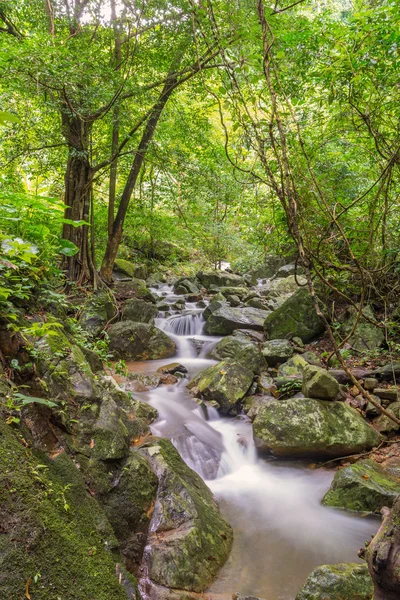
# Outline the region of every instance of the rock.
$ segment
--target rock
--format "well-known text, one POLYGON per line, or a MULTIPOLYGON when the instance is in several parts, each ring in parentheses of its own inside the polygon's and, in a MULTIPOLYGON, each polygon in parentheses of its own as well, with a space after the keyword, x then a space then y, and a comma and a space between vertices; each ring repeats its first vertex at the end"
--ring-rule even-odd
POLYGON ((292 339, 292 343, 299 348, 304 348, 304 344, 300 337, 293 337, 292 339))
POLYGON ((162 301, 157 303, 157 307, 158 311, 167 312, 170 310, 171 306, 170 304, 164 301, 162 301))
POLYGON ((303 355, 295 355, 285 363, 278 367, 278 378, 288 378, 292 377, 301 378, 303 377, 303 369, 309 364, 303 357, 303 355))
POLYGON ((250 271, 250 274, 256 279, 263 279, 270 278, 277 272, 279 268, 286 264, 285 258, 280 256, 272 255, 267 255, 264 260, 264 264, 261 265, 250 271))
POLYGON ((137 323, 130 321, 122 321, 111 326, 108 332, 109 338, 109 349, 115 359, 134 360, 151 360, 171 357, 175 355, 177 350, 176 345, 164 332, 151 325, 143 323, 137 323))
POLYGON ((102 360, 97 353, 90 349, 83 346, 80 348, 86 360, 90 367, 91 371, 95 374, 104 370, 103 364, 102 360))
POLYGON ((306 398, 315 398, 323 400, 332 400, 336 399, 340 391, 339 385, 336 379, 329 374, 330 373, 323 368, 308 364, 303 369, 303 381, 302 392, 306 398))
POLYGON ((325 401, 305 398, 279 401, 272 402, 261 408, 253 424, 253 431, 256 447, 262 452, 269 452, 277 456, 294 458, 307 457, 326 458, 344 456, 369 450, 378 445, 382 438, 363 418, 360 414, 345 403, 334 401, 325 401))
POLYGON ((253 308, 257 308, 263 310, 267 310, 267 306, 266 305, 261 299, 262 298, 251 298, 251 299, 245 302, 245 305, 253 308))
POLYGON ((244 282, 243 277, 233 274, 228 273, 225 271, 211 271, 207 272, 201 272, 196 275, 197 278, 206 289, 213 285, 221 287, 222 286, 243 286, 244 282))
POLYGON ((288 299, 278 308, 266 317, 264 325, 265 330, 270 339, 280 339, 285 338, 298 337, 305 343, 309 342, 324 331, 324 325, 316 313, 314 307, 310 293, 307 289, 301 288, 292 297, 288 299))
POLYGON ((236 407, 237 403, 243 398, 253 382, 253 372, 239 363, 235 362, 229 362, 225 360, 199 373, 187 386, 196 396, 199 394, 206 400, 215 400, 220 406, 222 413, 226 414, 233 411, 236 407))
POLYGON ((126 391, 141 392, 148 391, 157 387, 160 383, 160 375, 154 374, 155 375, 148 374, 131 372, 128 376, 128 381, 124 384, 124 388, 126 391))
POLYGON ((238 296, 236 295, 232 295, 232 294, 227 296, 227 300, 230 306, 235 307, 236 307, 240 306, 241 302, 238 296))
POLYGON ((232 333, 233 337, 244 337, 249 341, 250 341, 258 347, 262 344, 264 340, 264 336, 262 332, 249 329, 237 329, 232 333))
POLYGON ((232 600, 263 600, 262 598, 251 596, 247 596, 249 595, 244 596, 238 593, 234 593, 232 597, 232 600))
POLYGON ((203 297, 201 293, 197 293, 199 294, 185 294, 185 296, 184 297, 186 302, 193 303, 197 303, 202 302, 202 297, 203 297))
POLYGON ((262 372, 258 379, 258 389, 261 394, 270 396, 273 395, 276 390, 275 382, 273 378, 262 372))
POLYGON ((124 422, 125 415, 112 398, 106 396, 101 403, 99 415, 93 428, 92 455, 96 458, 103 460, 117 460, 126 457, 128 453, 130 440, 130 433, 124 422))
POLYGON ((269 299, 276 299, 281 303, 290 297, 299 290, 299 285, 306 285, 306 279, 301 276, 296 277, 292 275, 284 278, 275 279, 264 285, 259 288, 261 295, 269 299))
POLYGON ((195 278, 184 278, 179 280, 175 283, 174 290, 175 294, 200 294, 200 289, 196 282, 195 283, 195 278))
POLYGON ((204 319, 208 320, 212 313, 224 307, 228 307, 228 304, 225 298, 222 296, 223 297, 222 301, 218 299, 218 300, 214 298, 210 303, 205 309, 203 312, 204 319))
MULTIPOLYGON (((369 400, 366 404, 365 399, 362 395, 356 397, 356 399, 360 397, 360 401, 361 405, 364 409, 367 416, 372 417, 379 416, 382 414, 380 410, 373 404, 369 400)), ((380 405, 382 404, 380 398, 372 394, 372 398, 380 405)))
POLYGON ((269 312, 248 307, 240 308, 233 308, 228 306, 224 306, 214 311, 208 318, 204 328, 205 333, 212 335, 229 335, 236 329, 252 329, 262 331, 264 322, 269 312))
POLYGON ((116 313, 116 308, 111 294, 105 291, 99 291, 92 296, 84 305, 79 321, 79 323, 84 330, 88 332, 91 336, 96 337, 100 335, 108 321, 114 317, 116 313))
POLYGON ((267 364, 271 367, 275 367, 279 363, 283 363, 287 361, 293 354, 293 349, 289 341, 284 339, 283 340, 275 339, 276 340, 271 340, 264 343, 262 349, 262 354, 266 360, 267 364))
POLYGON ((113 270, 117 273, 120 273, 129 277, 134 278, 145 279, 147 276, 148 270, 146 266, 133 263, 127 260, 122 259, 118 258, 115 262, 113 270))
POLYGON ((227 336, 217 343, 207 355, 207 358, 222 361, 220 360, 230 359, 243 365, 255 373, 259 373, 262 367, 266 365, 261 354, 256 346, 244 336, 227 336))
POLYGON ((304 268, 299 265, 294 264, 296 263, 290 263, 279 268, 275 275, 274 274, 274 279, 283 278, 287 278, 287 277, 296 275, 299 276, 303 274, 304 272, 304 268))
POLYGON ((260 410, 264 405, 269 403, 275 401, 274 397, 270 395, 265 395, 261 396, 249 396, 244 399, 243 406, 243 410, 248 417, 253 421, 258 414, 260 410))
MULTIPOLYGON (((386 434, 397 431, 399 430, 399 426, 387 416, 382 413, 374 422, 374 426, 380 433, 384 433, 386 434)), ((400 417, 400 402, 396 402, 391 404, 387 408, 388 412, 390 412, 399 419, 400 417)))
POLYGON ((229 296, 236 295, 240 300, 248 294, 248 288, 242 287, 228 286, 224 286, 219 288, 219 293, 221 293, 226 299, 229 296))
POLYGON ((135 322, 150 323, 154 323, 154 319, 158 314, 160 308, 141 299, 133 298, 127 300, 123 309, 122 314, 122 320, 126 320, 135 322))
POLYGON ((304 586, 296 596, 296 600, 372 600, 373 596, 373 584, 366 565, 354 563, 344 563, 335 565, 324 565, 316 568, 308 578, 304 586))
POLYGON ((151 581, 155 589, 151 597, 161 598, 162 594, 156 591, 159 586, 180 590, 180 598, 186 597, 182 590, 200 593, 206 589, 228 557, 232 543, 232 532, 230 527, 221 516, 211 492, 200 477, 185 464, 171 442, 166 439, 156 439, 140 448, 140 454, 146 458, 158 479, 157 497, 151 519, 147 543, 143 556, 142 571, 151 581))
POLYGON ((327 506, 331 506, 359 512, 379 514, 381 509, 385 506, 391 507, 395 499, 400 493, 400 478, 391 476, 383 467, 371 460, 367 459, 348 466, 337 471, 329 490, 323 498, 322 503, 327 506))
POLYGON ((157 299, 150 291, 146 286, 145 281, 141 279, 135 278, 127 280, 116 281, 114 285, 114 290, 116 298, 120 300, 124 300, 130 298, 137 298, 149 301, 156 305, 157 299))
POLYGON ((375 395, 383 400, 387 400, 389 402, 385 405, 392 403, 397 402, 398 398, 398 391, 396 387, 396 389, 382 388, 374 388, 374 395, 375 395))
POLYGON ((177 362, 173 362, 175 363, 170 363, 166 365, 160 366, 157 370, 158 373, 169 374, 179 374, 186 375, 188 372, 185 366, 177 362))
POLYGON ((378 381, 378 380, 374 378, 367 377, 366 379, 365 377, 364 386, 365 390, 372 391, 379 386, 378 381))
MULTIPOLYGON (((376 321, 374 313, 371 307, 367 305, 363 310, 355 331, 348 341, 348 342, 356 351, 363 352, 374 350, 380 346, 384 340, 384 330, 363 319, 363 315, 376 321)), ((347 319, 340 328, 339 333, 342 339, 346 337, 351 332, 355 322, 356 316, 356 309, 352 307, 347 310, 347 319)))

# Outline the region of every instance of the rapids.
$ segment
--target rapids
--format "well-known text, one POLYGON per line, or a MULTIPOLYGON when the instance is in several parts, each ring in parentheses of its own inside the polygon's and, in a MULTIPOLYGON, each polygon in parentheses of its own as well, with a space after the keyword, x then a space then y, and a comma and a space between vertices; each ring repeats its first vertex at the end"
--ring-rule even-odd
MULTIPOLYGON (((312 470, 304 463, 282 462, 258 459, 253 445, 251 424, 246 417, 229 418, 220 416, 214 408, 208 408, 207 412, 194 401, 186 389, 186 384, 196 373, 216 363, 204 357, 219 338, 202 335, 203 322, 202 311, 193 304, 186 303, 185 309, 180 313, 156 319, 156 326, 163 330, 177 342, 178 354, 173 360, 182 363, 188 371, 187 377, 170 386, 162 386, 139 395, 158 410, 159 417, 152 427, 153 434, 170 438, 188 465, 200 474, 210 487, 219 502, 223 514, 234 529, 234 544, 230 558, 205 596, 214 600, 230 600, 234 592, 259 596, 268 600, 293 600, 309 574, 317 565, 341 562, 356 562, 358 550, 377 528, 377 520, 357 517, 322 506, 320 502, 333 477, 333 473, 322 469, 312 470)), ((170 363, 171 359, 128 364, 129 371, 154 373, 159 366, 170 363)), ((153 292, 172 305, 179 297, 174 295, 170 287, 163 286, 153 292)))

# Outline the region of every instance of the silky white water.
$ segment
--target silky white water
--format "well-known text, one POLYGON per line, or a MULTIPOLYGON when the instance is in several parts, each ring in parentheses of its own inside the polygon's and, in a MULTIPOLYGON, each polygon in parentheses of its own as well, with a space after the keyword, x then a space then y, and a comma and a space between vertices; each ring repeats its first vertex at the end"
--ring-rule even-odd
MULTIPOLYGON (((216 363, 203 357, 218 339, 201 334, 203 322, 201 312, 192 305, 188 305, 183 315, 157 319, 157 324, 177 342, 178 354, 174 359, 183 364, 189 372, 186 378, 171 386, 162 386, 141 395, 157 409, 160 414, 152 429, 154 434, 171 439, 185 461, 205 479, 220 504, 222 512, 234 529, 234 544, 230 558, 205 597, 216 599, 229 600, 234 592, 259 596, 268 600, 294 600, 296 594, 313 568, 320 564, 357 561, 357 551, 378 527, 376 520, 358 518, 321 506, 321 499, 329 487, 333 474, 329 471, 308 469, 307 465, 258 459, 253 445, 251 424, 246 417, 229 418, 221 417, 215 409, 198 406, 186 389, 186 384, 198 372, 216 363)), ((131 363, 129 367, 131 371, 154 372, 160 365, 170 363, 171 359, 141 363, 131 363)))

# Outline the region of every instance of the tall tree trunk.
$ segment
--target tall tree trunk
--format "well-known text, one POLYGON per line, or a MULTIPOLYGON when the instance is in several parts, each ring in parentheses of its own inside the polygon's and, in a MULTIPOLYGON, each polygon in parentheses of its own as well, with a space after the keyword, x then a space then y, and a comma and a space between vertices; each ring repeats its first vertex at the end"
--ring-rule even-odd
MULTIPOLYGON (((92 170, 89 160, 89 137, 91 124, 83 121, 74 115, 62 112, 63 132, 68 144, 69 152, 65 177, 65 219, 73 221, 84 221, 89 223, 92 186, 92 170)), ((74 256, 64 258, 64 266, 68 280, 80 284, 88 282, 93 283, 94 277, 94 263, 89 236, 89 225, 76 226, 70 223, 64 223, 62 232, 63 238, 77 245, 78 251, 74 256)))

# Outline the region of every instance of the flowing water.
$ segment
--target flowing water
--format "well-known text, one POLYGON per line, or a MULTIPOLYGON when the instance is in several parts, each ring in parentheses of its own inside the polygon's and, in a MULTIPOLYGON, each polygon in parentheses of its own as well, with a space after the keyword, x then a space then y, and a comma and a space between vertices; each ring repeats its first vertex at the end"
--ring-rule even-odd
MULTIPOLYGON (((292 600, 313 568, 320 564, 357 561, 357 551, 378 527, 377 520, 359 518, 321 506, 320 502, 334 475, 329 471, 308 469, 305 464, 258 459, 253 445, 251 423, 244 417, 231 418, 221 417, 214 408, 205 409, 194 401, 186 389, 186 384, 196 373, 216 363, 204 357, 219 338, 201 335, 204 320, 197 306, 187 303, 182 313, 159 319, 155 323, 175 340, 178 348, 176 359, 188 369, 188 377, 171 386, 162 386, 140 395, 157 409, 160 414, 152 429, 154 434, 170 438, 187 464, 200 474, 210 487, 219 502, 223 514, 234 529, 234 544, 230 558, 205 597, 215 600, 230 600, 234 592, 259 596, 268 600, 292 600)), ((130 371, 155 372, 159 366, 170 363, 171 359, 128 364, 130 371)), ((172 305, 178 299, 167 285, 154 291, 172 305)))

